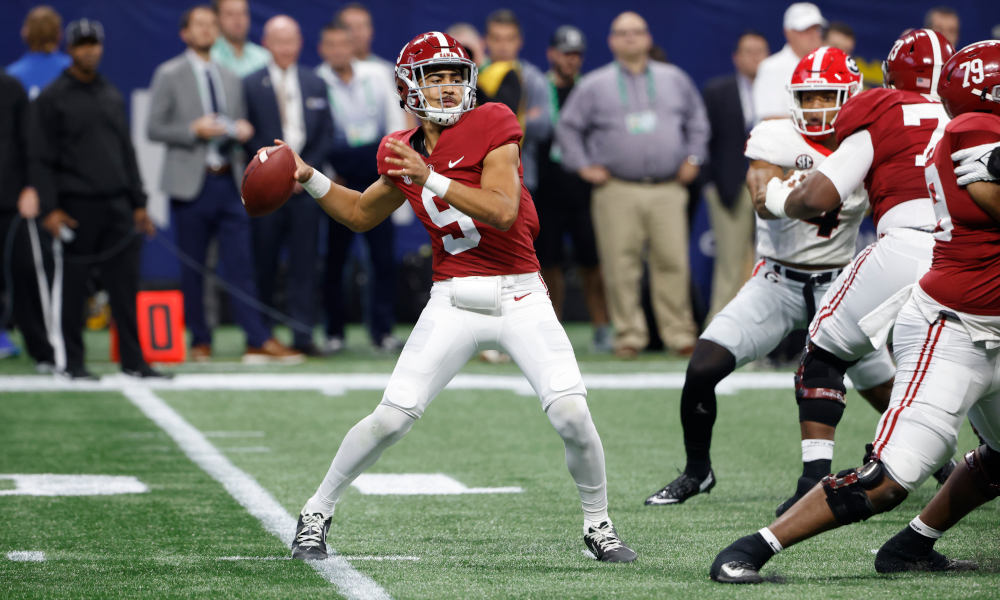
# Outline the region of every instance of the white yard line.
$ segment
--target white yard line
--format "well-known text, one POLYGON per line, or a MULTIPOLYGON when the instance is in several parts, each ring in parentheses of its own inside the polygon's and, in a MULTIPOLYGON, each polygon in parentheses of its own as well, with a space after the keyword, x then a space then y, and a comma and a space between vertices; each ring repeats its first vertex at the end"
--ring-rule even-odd
POLYGON ((46 558, 44 552, 40 551, 12 551, 7 553, 7 557, 10 561, 17 562, 45 562, 46 558))
MULTIPOLYGON (((296 520, 253 477, 237 467, 226 457, 198 430, 148 388, 132 386, 121 389, 124 395, 172 438, 191 460, 222 485, 239 504, 260 521, 266 530, 277 537, 289 548, 293 540, 296 520)), ((372 600, 391 599, 387 592, 372 579, 355 570, 345 558, 332 554, 328 560, 307 562, 326 579, 335 585, 339 593, 350 600, 372 600)))
MULTIPOLYGON (((201 390, 263 391, 270 390, 316 390, 328 395, 339 395, 347 391, 360 390, 384 391, 389 379, 389 374, 347 374, 222 374, 180 375, 169 381, 146 382, 119 375, 106 376, 95 382, 76 382, 57 377, 40 375, 3 377, 0 381, 0 391, 14 392, 37 391, 118 391, 137 388, 184 391, 201 390)), ((682 389, 685 377, 683 373, 630 373, 626 374, 584 374, 585 384, 589 390, 608 389, 651 390, 682 389)), ((717 394, 734 394, 747 389, 774 389, 789 390, 794 388, 793 373, 772 372, 733 373, 717 385, 717 394)), ((467 374, 456 376, 445 389, 452 390, 506 390, 525 395, 535 395, 524 375, 493 375, 467 374)))

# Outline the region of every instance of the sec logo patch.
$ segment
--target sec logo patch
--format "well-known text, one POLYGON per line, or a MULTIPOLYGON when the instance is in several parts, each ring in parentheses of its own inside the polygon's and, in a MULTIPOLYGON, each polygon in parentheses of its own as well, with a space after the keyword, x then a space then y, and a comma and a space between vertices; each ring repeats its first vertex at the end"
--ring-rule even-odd
POLYGON ((802 154, 797 157, 795 162, 796 166, 799 170, 807 170, 812 168, 814 163, 813 159, 810 155, 806 154, 802 154))

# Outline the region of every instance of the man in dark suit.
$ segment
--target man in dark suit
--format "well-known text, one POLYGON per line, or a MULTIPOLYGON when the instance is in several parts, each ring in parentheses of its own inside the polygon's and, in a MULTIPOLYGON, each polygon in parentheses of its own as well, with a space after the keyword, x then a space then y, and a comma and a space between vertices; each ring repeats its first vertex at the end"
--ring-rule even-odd
POLYGON ((745 181, 748 165, 743 153, 747 136, 756 120, 753 104, 752 85, 759 63, 769 55, 768 41, 758 32, 746 31, 739 39, 732 57, 737 72, 714 78, 707 83, 703 91, 703 97, 711 127, 712 135, 709 143, 708 184, 704 189, 715 239, 715 257, 710 310, 705 321, 706 325, 736 294, 749 277, 754 259, 754 214, 752 202, 745 181))
MULTIPOLYGON (((247 117, 256 132, 247 144, 247 151, 254 153, 260 148, 273 145, 273 139, 282 139, 311 164, 322 164, 332 143, 333 125, 325 82, 311 70, 300 68, 297 63, 302 46, 302 37, 297 21, 282 14, 269 20, 264 26, 263 45, 274 57, 268 66, 245 77, 243 81, 247 105, 247 117)), ((316 318, 316 292, 319 228, 323 213, 316 202, 297 183, 295 193, 284 206, 272 214, 253 220, 251 224, 258 289, 263 300, 273 307, 275 303, 275 285, 281 247, 288 244, 288 271, 285 294, 289 315, 303 326, 294 328, 294 348, 309 355, 320 354, 313 343, 312 331, 316 318)))

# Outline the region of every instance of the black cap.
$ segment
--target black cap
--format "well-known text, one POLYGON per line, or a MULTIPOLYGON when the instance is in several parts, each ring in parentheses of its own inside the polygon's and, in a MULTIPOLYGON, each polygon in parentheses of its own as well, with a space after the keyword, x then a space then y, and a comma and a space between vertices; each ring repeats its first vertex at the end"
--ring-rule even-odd
POLYGON ((571 25, 563 25, 557 29, 550 40, 549 47, 565 53, 578 52, 583 53, 586 49, 586 41, 583 32, 578 28, 571 25))
POLYGON ((103 44, 104 40, 104 32, 103 27, 100 22, 88 19, 80 19, 70 23, 67 27, 66 32, 66 43, 69 48, 85 40, 89 40, 103 44))

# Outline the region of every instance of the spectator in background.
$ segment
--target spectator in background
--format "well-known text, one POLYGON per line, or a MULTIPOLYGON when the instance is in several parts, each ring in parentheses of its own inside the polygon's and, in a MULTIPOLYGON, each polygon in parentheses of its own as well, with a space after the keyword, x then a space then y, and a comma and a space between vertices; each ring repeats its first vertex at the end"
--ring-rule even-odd
POLYGON ((468 23, 461 22, 453 24, 444 32, 451 36, 455 39, 465 48, 473 61, 477 66, 482 67, 486 61, 486 55, 485 46, 481 36, 476 27, 468 23))
MULTIPOLYGON (((272 17, 264 26, 262 43, 274 58, 267 67, 247 76, 243 81, 247 105, 247 119, 254 127, 254 135, 246 146, 251 156, 263 147, 272 146, 275 139, 281 139, 311 164, 322 164, 330 147, 333 126, 326 85, 311 69, 300 68, 298 62, 303 42, 299 24, 289 16, 272 17)), ((282 247, 288 247, 287 276, 285 282, 285 297, 289 316, 308 329, 293 329, 293 348, 309 356, 321 355, 313 341, 313 330, 316 320, 316 291, 319 233, 322 209, 297 183, 292 197, 276 212, 251 220, 251 226, 258 291, 265 303, 275 306, 276 282, 282 247)))
POLYGON ((524 184, 533 195, 538 185, 537 160, 537 147, 541 140, 547 139, 551 134, 551 122, 549 114, 549 95, 545 77, 536 67, 519 59, 519 53, 523 45, 522 29, 516 16, 511 10, 501 9, 489 14, 486 23, 486 45, 490 61, 479 70, 477 100, 481 104, 487 102, 499 102, 508 106, 517 116, 523 130, 522 153, 523 177, 524 184))
MULTIPOLYGON (((140 378, 165 378, 145 362, 139 342, 136 315, 141 243, 136 230, 151 236, 156 231, 146 211, 146 199, 132 143, 123 95, 97 71, 103 55, 104 32, 100 23, 85 18, 69 24, 66 33, 67 47, 73 63, 63 74, 43 90, 33 104, 29 140, 29 178, 38 191, 43 227, 65 244, 67 267, 62 270, 63 281, 55 280, 53 290, 61 290, 61 341, 65 348, 65 364, 56 364, 72 379, 97 380, 85 369, 83 340, 84 312, 91 266, 99 267, 99 280, 108 294, 117 328, 122 370, 127 375, 140 378), (83 263, 98 254, 104 260, 83 263)), ((63 246, 58 241, 55 253, 63 246)))
POLYGON ((342 8, 337 14, 334 20, 343 24, 347 27, 351 35, 354 56, 360 61, 373 62, 388 70, 391 76, 396 65, 372 53, 371 48, 374 35, 373 23, 371 13, 363 3, 353 2, 342 8))
POLYGON ((21 28, 21 36, 28 50, 20 59, 8 66, 7 73, 19 80, 27 92, 30 100, 34 100, 43 89, 60 75, 72 62, 71 58, 58 50, 62 31, 62 22, 59 13, 49 6, 41 5, 30 10, 21 28))
MULTIPOLYGON (((597 352, 609 352, 613 350, 613 337, 609 324, 591 216, 591 185, 574 173, 562 169, 562 153, 551 137, 539 145, 539 190, 533 197, 537 210, 540 228, 535 244, 543 278, 548 287, 556 315, 562 319, 565 290, 563 241, 566 234, 572 238, 573 257, 582 275, 584 298, 594 329, 594 347, 597 352)), ((552 124, 558 123, 559 112, 579 79, 586 46, 583 32, 569 24, 556 29, 550 41, 547 53, 550 68, 547 74, 552 124)))
POLYGON ((836 21, 829 24, 824 33, 822 45, 839 49, 849 55, 853 55, 856 42, 856 37, 853 28, 849 25, 840 21, 836 21))
MULTIPOLYGON (((325 62, 317 68, 317 74, 326 82, 334 118, 334 139, 328 161, 336 172, 338 183, 361 192, 379 179, 377 153, 381 138, 388 133, 406 128, 406 120, 394 87, 381 64, 357 59, 351 30, 339 20, 324 27, 318 51, 325 62)), ((388 219, 363 234, 368 246, 371 268, 369 283, 369 329, 373 345, 387 351, 397 350, 401 344, 391 333, 394 322, 396 271, 394 252, 394 224, 388 219)), ((324 292, 327 321, 327 340, 324 350, 329 353, 339 352, 344 346, 345 314, 343 296, 343 273, 355 233, 328 217, 327 258, 324 292)))
POLYGON ((213 0, 213 8, 218 18, 219 28, 222 35, 218 36, 211 50, 211 59, 240 77, 253 73, 267 66, 271 60, 270 51, 248 40, 250 25, 250 14, 247 0, 213 0))
POLYGON ((759 66, 753 87, 753 103, 759 120, 789 117, 789 96, 787 85, 795 68, 803 57, 822 46, 822 28, 827 26, 827 22, 823 17, 818 7, 808 2, 793 3, 785 12, 783 22, 784 33, 787 43, 781 50, 764 60, 759 66))
POLYGON ((689 293, 688 235, 687 224, 688 186, 696 177, 708 151, 709 125, 700 95, 688 76, 676 66, 650 61, 648 52, 653 42, 645 20, 634 12, 624 12, 613 21, 608 42, 616 61, 581 78, 562 110, 555 138, 562 152, 564 168, 574 171, 594 186, 592 213, 611 321, 616 331, 615 350, 618 357, 634 358, 650 341, 640 298, 644 251, 648 248, 653 307, 661 337, 669 349, 687 356, 693 351, 696 333, 689 293))
POLYGON ((949 6, 943 5, 931 9, 926 13, 924 21, 924 27, 931 29, 940 33, 949 41, 956 50, 960 48, 958 42, 960 35, 960 20, 956 10, 949 6))
POLYGON ((755 122, 752 88, 759 65, 769 54, 768 42, 759 32, 747 31, 740 36, 732 56, 735 72, 712 79, 704 86, 703 97, 712 132, 709 144, 709 160, 706 168, 709 184, 702 189, 708 205, 715 242, 715 251, 711 302, 705 325, 727 304, 732 300, 749 277, 755 257, 754 239, 755 223, 753 203, 745 182, 748 165, 744 152, 747 137, 755 122))
MULTIPOLYGON (((295 364, 305 359, 302 353, 286 347, 272 337, 257 307, 258 297, 253 271, 249 218, 240 201, 239 187, 245 156, 240 145, 253 137, 253 127, 245 118, 246 112, 243 89, 237 76, 211 59, 210 51, 218 35, 217 17, 212 7, 200 5, 186 11, 180 22, 180 36, 187 46, 186 52, 160 65, 154 74, 150 92, 151 101, 147 132, 150 140, 164 142, 167 146, 161 186, 171 199, 171 210, 179 248, 194 260, 202 271, 205 267, 207 250, 212 236, 218 239, 220 265, 228 281, 239 292, 230 296, 234 320, 245 330, 247 347, 242 361, 252 364, 269 363, 295 364)), ((203 274, 186 263, 182 268, 181 277, 186 322, 191 332, 191 358, 196 361, 209 361, 212 354, 212 335, 206 321, 203 300, 203 274)))
MULTIPOLYGON (((51 241, 35 220, 39 213, 39 198, 36 189, 29 185, 27 152, 29 100, 27 94, 17 79, 0 71, 0 264, 10 268, 9 277, 0 277, 0 296, 5 296, 10 305, 0 307, 3 317, 11 316, 21 331, 29 353, 40 372, 53 372, 55 359, 50 339, 52 324, 48 274, 43 267, 42 247, 51 245, 51 241), (12 230, 15 221, 20 218, 21 222, 12 230), (7 256, 8 245, 11 255, 7 256), (8 282, 13 289, 7 289, 8 282)), ((8 337, 6 329, 10 322, 2 322, 0 332, 0 358, 18 354, 19 350, 8 337)))

